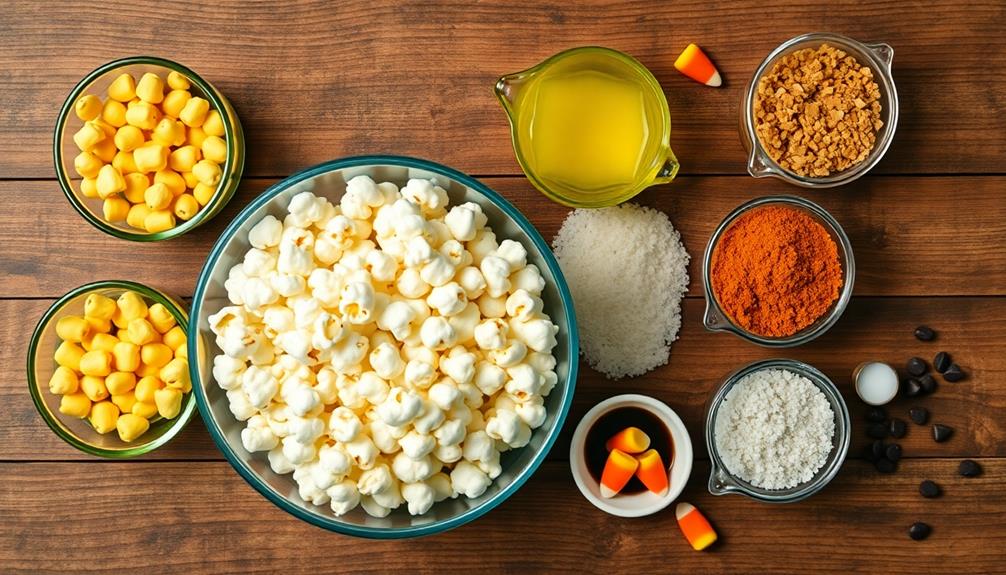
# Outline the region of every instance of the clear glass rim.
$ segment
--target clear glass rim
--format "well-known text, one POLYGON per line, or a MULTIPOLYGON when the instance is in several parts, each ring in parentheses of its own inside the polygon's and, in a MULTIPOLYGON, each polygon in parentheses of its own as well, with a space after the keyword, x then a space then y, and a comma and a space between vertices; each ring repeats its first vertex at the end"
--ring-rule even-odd
POLYGON ((129 459, 148 453, 168 443, 186 426, 196 409, 196 395, 190 392, 184 402, 180 413, 160 436, 141 444, 128 444, 120 448, 109 448, 93 445, 79 437, 63 424, 58 415, 51 411, 42 396, 41 386, 36 376, 35 365, 43 332, 64 306, 79 296, 98 291, 112 289, 132 290, 155 302, 165 306, 188 337, 188 316, 180 304, 159 290, 129 280, 102 280, 80 286, 66 293, 52 304, 41 317, 34 330, 29 343, 27 358, 27 375, 29 392, 36 409, 49 428, 69 445, 85 453, 111 459, 129 459))
POLYGON ((132 241, 147 242, 166 240, 183 235, 214 217, 238 189, 245 162, 243 132, 230 104, 222 94, 188 67, 173 61, 153 56, 132 56, 111 61, 90 72, 76 84, 67 97, 59 113, 53 135, 53 154, 55 171, 62 190, 75 210, 86 220, 99 230, 115 237, 132 241), (72 184, 71 178, 64 167, 62 134, 76 101, 90 86, 94 81, 106 73, 133 65, 144 65, 157 66, 183 74, 197 87, 210 102, 211 108, 219 111, 224 126, 227 155, 222 171, 221 180, 209 202, 192 218, 168 230, 153 233, 123 230, 111 225, 91 212, 83 203, 72 184))

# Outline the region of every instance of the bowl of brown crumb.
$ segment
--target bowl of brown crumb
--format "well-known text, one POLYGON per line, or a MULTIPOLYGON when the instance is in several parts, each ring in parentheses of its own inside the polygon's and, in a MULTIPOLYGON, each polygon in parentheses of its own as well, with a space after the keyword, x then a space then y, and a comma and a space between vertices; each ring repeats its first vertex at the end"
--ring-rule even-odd
POLYGON ((850 38, 830 33, 811 33, 790 39, 771 52, 757 69, 748 85, 741 107, 742 138, 748 151, 748 172, 755 177, 776 177, 796 185, 809 188, 826 188, 845 184, 862 176, 880 161, 892 141, 898 118, 898 98, 891 71, 894 50, 885 43, 865 44, 850 38))

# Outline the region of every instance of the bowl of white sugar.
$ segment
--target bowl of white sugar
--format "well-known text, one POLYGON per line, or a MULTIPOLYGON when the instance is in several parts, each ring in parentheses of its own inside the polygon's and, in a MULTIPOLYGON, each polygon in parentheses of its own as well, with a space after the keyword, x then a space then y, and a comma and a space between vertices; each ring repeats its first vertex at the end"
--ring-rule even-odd
POLYGON ((731 374, 720 387, 710 401, 706 421, 706 442, 712 464, 708 488, 713 495, 740 493, 762 502, 787 503, 803 500, 825 487, 838 473, 847 455, 850 439, 850 417, 844 400, 835 385, 821 372, 808 364, 788 359, 770 359, 752 363, 731 374))

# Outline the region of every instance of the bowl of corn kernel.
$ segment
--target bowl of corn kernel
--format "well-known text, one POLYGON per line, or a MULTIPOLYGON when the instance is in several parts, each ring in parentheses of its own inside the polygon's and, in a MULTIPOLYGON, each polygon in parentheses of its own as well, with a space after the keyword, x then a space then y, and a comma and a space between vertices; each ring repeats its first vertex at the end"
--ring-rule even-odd
POLYGON ((237 189, 244 164, 244 141, 240 122, 230 103, 220 92, 185 66, 160 58, 140 56, 111 61, 88 74, 71 91, 60 111, 54 134, 54 160, 58 181, 73 207, 94 226, 110 235, 133 241, 157 241, 179 236, 210 220, 226 205, 237 189))
POLYGON ((151 451, 171 440, 190 420, 196 404, 191 388, 187 356, 188 315, 182 305, 162 292, 134 282, 111 280, 91 283, 72 290, 54 303, 42 316, 30 340, 27 364, 29 390, 37 409, 49 427, 70 445, 89 454, 111 458, 131 458, 151 451))

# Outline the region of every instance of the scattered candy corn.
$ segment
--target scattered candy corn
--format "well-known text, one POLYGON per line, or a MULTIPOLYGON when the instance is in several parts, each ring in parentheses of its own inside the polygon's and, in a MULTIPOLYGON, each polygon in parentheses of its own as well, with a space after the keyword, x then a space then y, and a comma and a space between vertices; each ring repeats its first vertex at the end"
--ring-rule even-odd
POLYGON ((618 449, 626 453, 633 454, 637 454, 647 450, 650 444, 650 439, 648 435, 640 429, 636 427, 628 427, 611 438, 606 443, 607 450, 618 449))
POLYGON ((709 59, 696 44, 693 43, 688 45, 674 63, 675 68, 688 77, 707 86, 713 87, 717 87, 721 86, 722 82, 721 76, 715 67, 709 59))
POLYGON ((631 479, 639 466, 639 462, 632 456, 618 449, 613 449, 610 453, 602 473, 600 489, 602 497, 607 498, 611 498, 624 488, 631 479))
POLYGON ((676 510, 676 515, 679 526, 689 543, 695 550, 700 551, 706 548, 717 540, 717 535, 708 521, 695 506, 688 503, 682 502, 677 505, 676 510))
POLYGON ((644 453, 636 456, 639 466, 635 474, 648 489, 659 496, 666 495, 669 486, 668 475, 668 471, 664 464, 660 455, 655 449, 650 449, 644 453))

